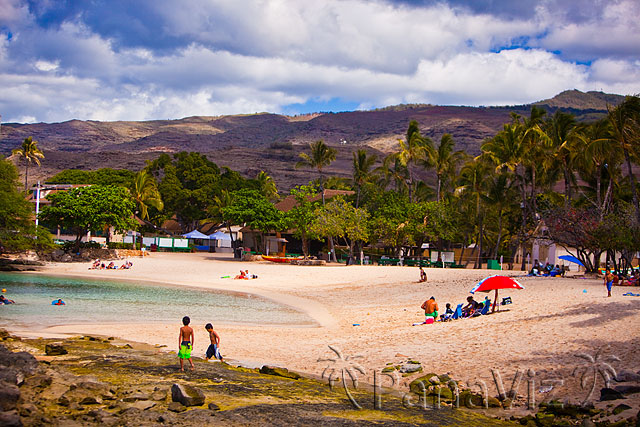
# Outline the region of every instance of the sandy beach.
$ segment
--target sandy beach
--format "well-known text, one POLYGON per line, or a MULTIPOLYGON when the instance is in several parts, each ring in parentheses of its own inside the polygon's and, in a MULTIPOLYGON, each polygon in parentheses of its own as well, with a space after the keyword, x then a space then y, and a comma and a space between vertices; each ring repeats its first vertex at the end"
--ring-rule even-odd
MULTIPOLYGON (((640 297, 621 296, 627 291, 638 292, 638 288, 617 287, 609 299, 601 280, 574 277, 560 278, 518 278, 527 289, 501 292, 500 297, 510 296, 514 302, 493 315, 451 322, 411 326, 425 319, 420 306, 425 299, 434 295, 442 313, 448 301, 454 307, 465 300, 474 284, 495 270, 427 269, 428 283, 417 283, 418 269, 413 267, 343 266, 308 267, 237 261, 215 254, 182 254, 155 253, 144 258, 134 258, 132 270, 88 270, 89 264, 49 264, 41 273, 48 274, 130 280, 151 286, 159 282, 177 285, 246 292, 263 296, 307 312, 318 324, 313 327, 301 327, 228 324, 213 311, 208 319, 192 319, 196 337, 194 354, 204 354, 208 341, 203 326, 210 321, 222 338, 221 351, 228 359, 256 365, 273 364, 319 377, 327 363, 317 359, 336 357, 328 345, 341 350, 344 356, 359 356, 354 360, 368 372, 360 379, 371 383, 373 371, 411 359, 422 362, 424 372, 446 373, 469 384, 485 381, 491 394, 497 394, 491 370, 498 370, 507 391, 517 371, 526 372, 518 391, 525 396, 528 382, 541 398, 557 397, 581 401, 590 390, 581 387, 579 373, 573 374, 575 367, 589 366, 578 354, 599 355, 599 362, 607 362, 612 355, 620 360, 610 362, 613 369, 637 372, 640 368, 640 354, 636 350, 640 345, 640 297), (260 278, 248 281, 220 277, 237 274, 240 269, 248 269, 260 278), (556 380, 553 391, 539 392, 550 380, 556 380)), ((138 324, 65 325, 36 331, 13 331, 23 335, 53 336, 64 334, 96 334, 166 346, 169 350, 175 348, 180 319, 155 319, 163 322, 150 324, 141 318, 138 324)), ((417 375, 396 378, 396 387, 402 388, 417 375)), ((604 380, 599 376, 592 400, 597 399, 604 380)), ((504 275, 523 276, 519 271, 505 271, 504 275)), ((476 300, 482 300, 486 294, 478 294, 476 300)), ((189 307, 184 307, 185 316, 189 314, 189 307)))

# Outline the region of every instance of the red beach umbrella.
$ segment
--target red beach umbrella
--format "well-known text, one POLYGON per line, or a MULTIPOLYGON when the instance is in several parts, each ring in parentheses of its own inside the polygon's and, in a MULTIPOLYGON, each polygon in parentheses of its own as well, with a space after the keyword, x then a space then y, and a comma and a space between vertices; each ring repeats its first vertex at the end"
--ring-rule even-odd
POLYGON ((474 287, 469 293, 482 292, 490 292, 491 290, 495 290, 495 294, 492 312, 495 311, 496 306, 498 297, 498 289, 525 289, 522 285, 514 279, 506 276, 495 275, 486 278, 477 283, 474 287))

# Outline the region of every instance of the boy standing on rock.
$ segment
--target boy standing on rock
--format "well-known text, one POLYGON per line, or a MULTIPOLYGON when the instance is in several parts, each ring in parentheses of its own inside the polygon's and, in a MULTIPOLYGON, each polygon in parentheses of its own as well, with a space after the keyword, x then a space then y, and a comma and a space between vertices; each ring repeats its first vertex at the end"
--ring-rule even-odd
POLYGON ((191 352, 193 348, 194 342, 194 333, 193 329, 189 326, 190 320, 189 316, 185 316, 182 321, 184 326, 180 328, 179 341, 179 350, 178 354, 180 362, 180 367, 181 371, 184 371, 184 361, 186 358, 189 362, 192 370, 194 369, 194 365, 191 358, 191 352))
POLYGON ((207 323, 205 328, 209 334, 211 343, 208 348, 206 352, 206 359, 207 361, 213 357, 217 358, 222 362, 224 361, 222 356, 221 356, 218 348, 220 340, 218 334, 214 331, 211 323, 207 323))

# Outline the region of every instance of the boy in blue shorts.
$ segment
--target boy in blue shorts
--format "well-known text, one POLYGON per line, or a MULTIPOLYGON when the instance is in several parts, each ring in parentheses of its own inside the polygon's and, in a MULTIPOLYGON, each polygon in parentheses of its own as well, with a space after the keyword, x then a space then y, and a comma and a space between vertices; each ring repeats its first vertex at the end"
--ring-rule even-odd
POLYGON ((217 358, 222 362, 224 361, 222 356, 220 354, 218 347, 220 342, 220 338, 217 333, 213 329, 212 323, 205 324, 205 328, 209 334, 211 343, 208 348, 206 352, 206 359, 207 361, 213 357, 217 358))

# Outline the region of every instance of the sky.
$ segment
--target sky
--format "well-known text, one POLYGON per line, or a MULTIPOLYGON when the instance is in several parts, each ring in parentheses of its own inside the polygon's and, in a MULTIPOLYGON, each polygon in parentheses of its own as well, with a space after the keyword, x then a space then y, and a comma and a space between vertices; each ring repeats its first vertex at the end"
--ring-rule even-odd
POLYGON ((323 111, 363 110, 405 103, 426 103, 444 105, 517 105, 549 98, 566 89, 594 90, 625 95, 640 92, 640 0, 627 0, 191 0, 0 0, 0 114, 3 122, 58 122, 74 119, 107 121, 122 120, 178 119, 184 117, 266 112, 294 115, 323 111))

